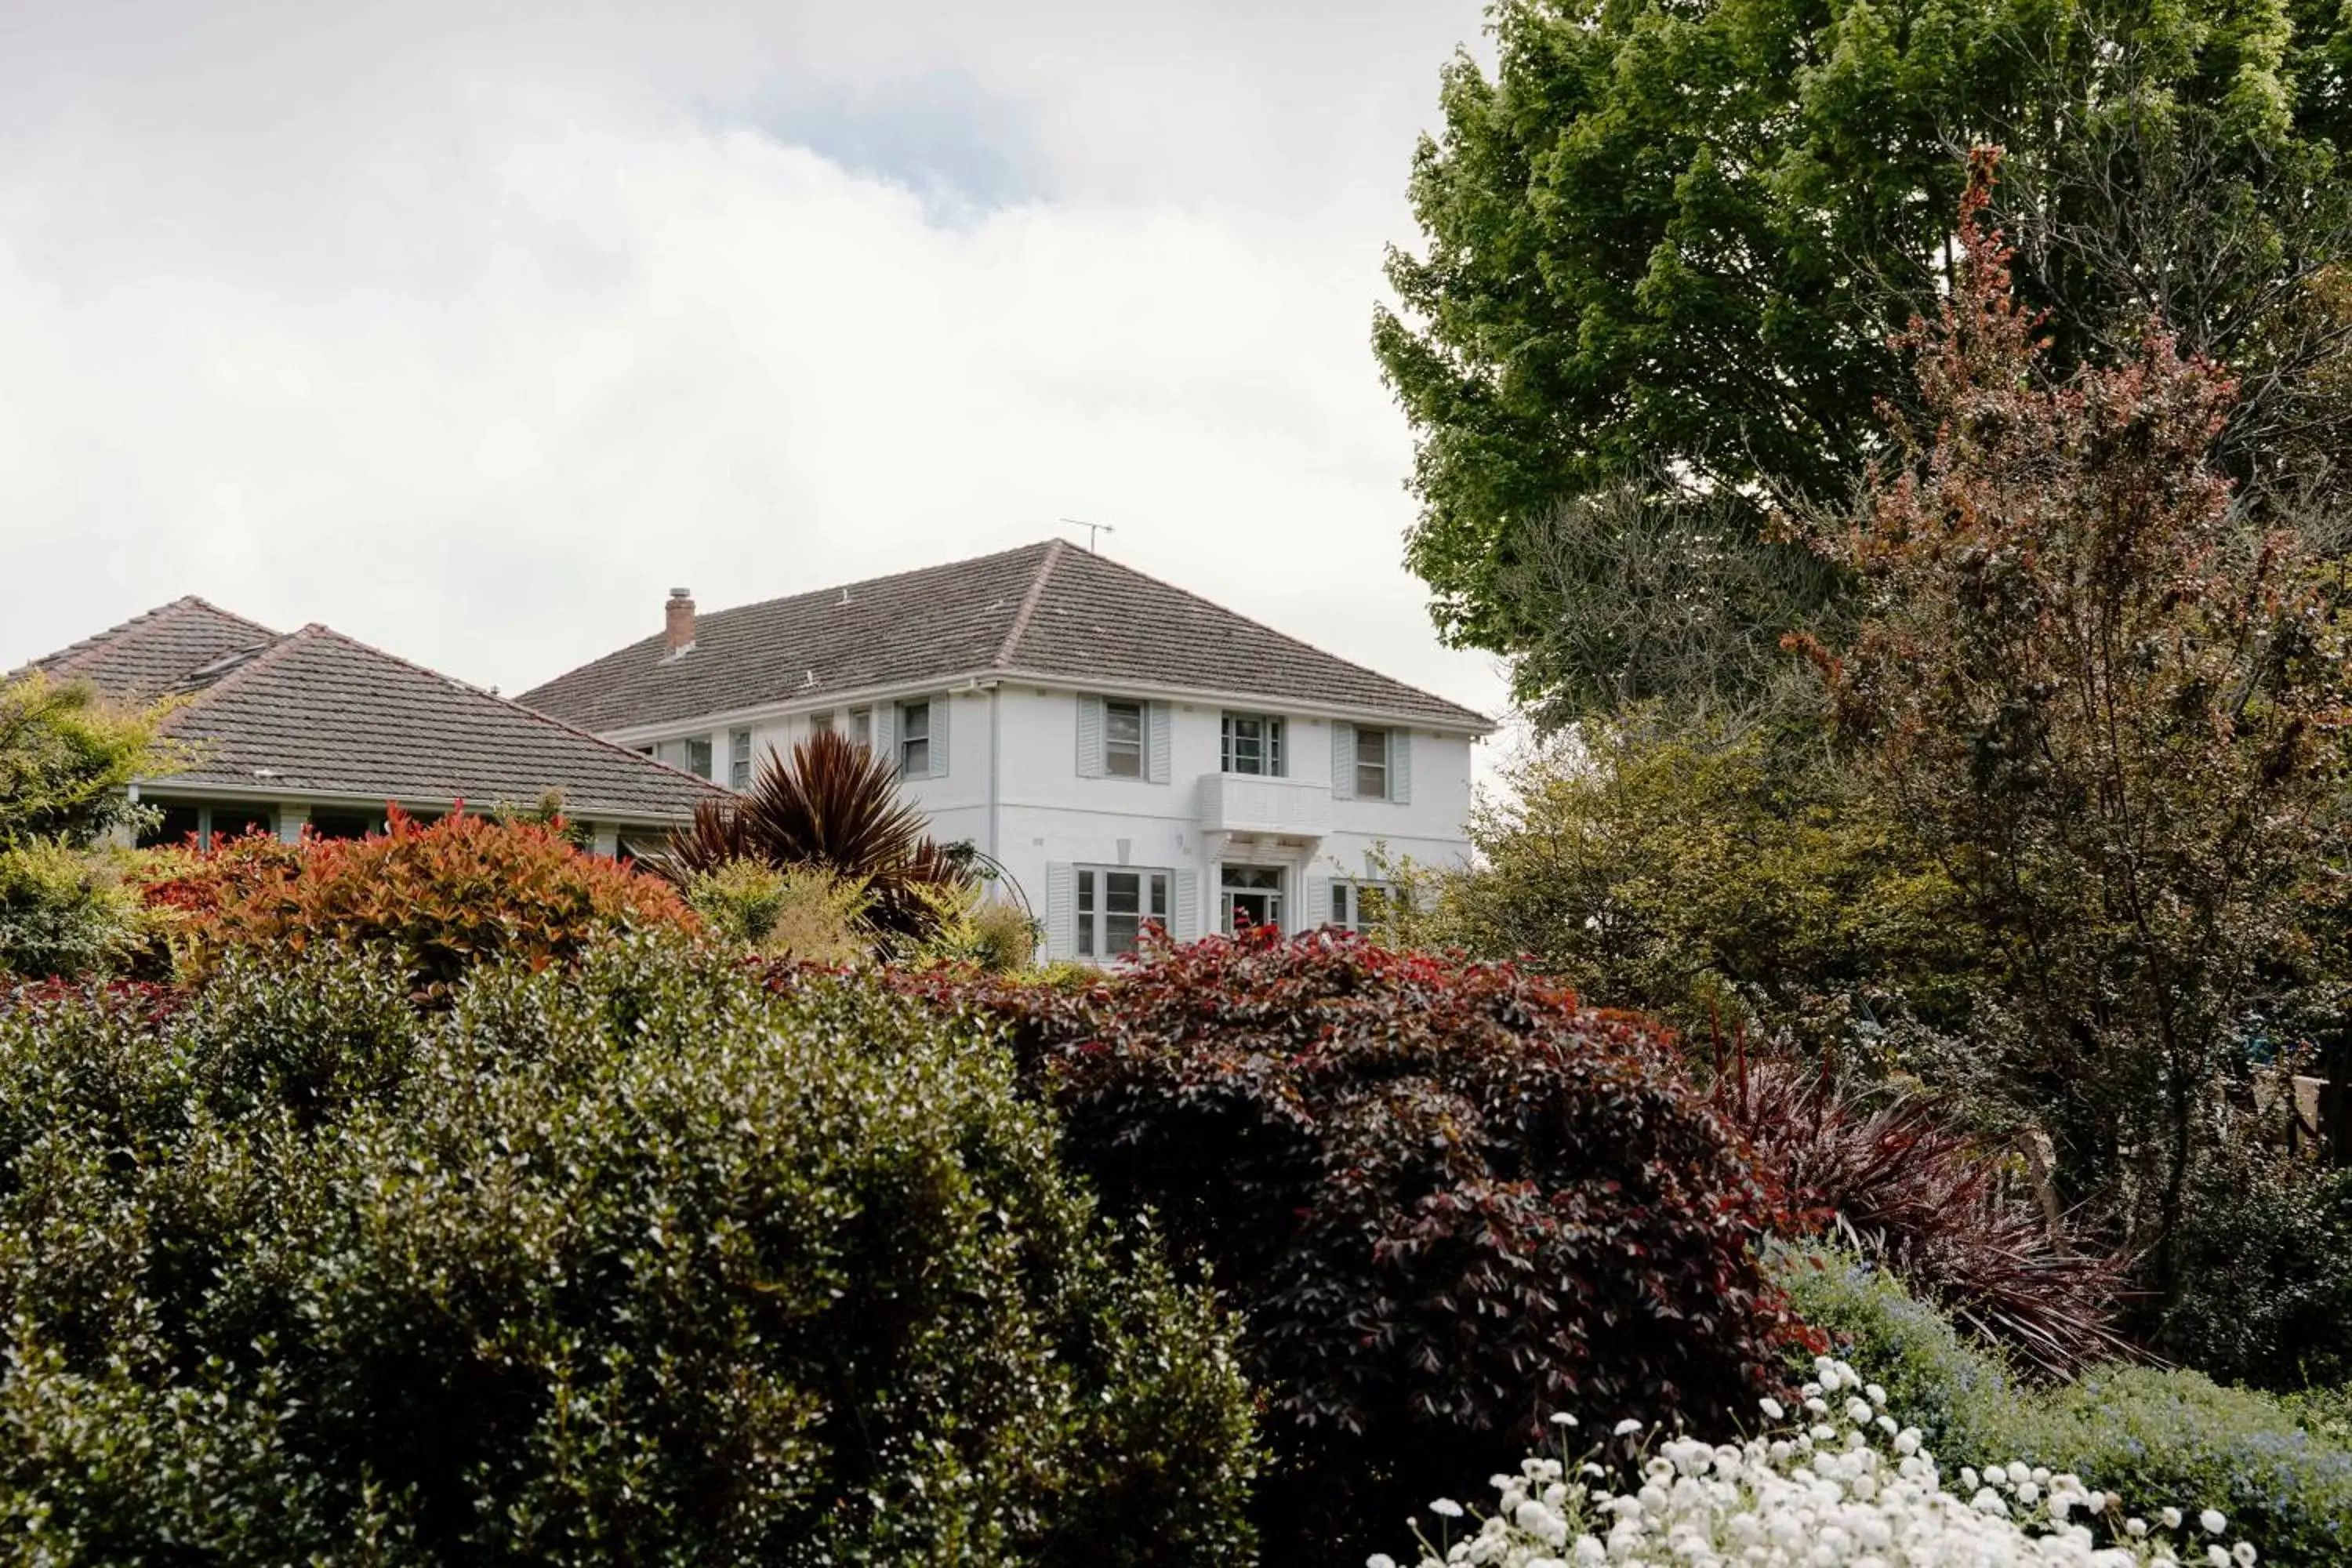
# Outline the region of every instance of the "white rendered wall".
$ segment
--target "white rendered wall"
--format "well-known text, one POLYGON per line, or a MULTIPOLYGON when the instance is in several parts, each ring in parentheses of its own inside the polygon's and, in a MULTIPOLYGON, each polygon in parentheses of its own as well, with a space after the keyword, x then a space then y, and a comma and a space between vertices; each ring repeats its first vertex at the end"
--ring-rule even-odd
MULTIPOLYGON (((992 846, 990 695, 980 689, 946 690, 898 699, 940 698, 949 763, 946 777, 907 779, 905 792, 928 815, 934 837, 992 848, 1034 913, 1045 916, 1048 865, 1119 865, 1194 871, 1199 878, 1201 930, 1212 929, 1220 862, 1280 866, 1286 872, 1286 926, 1319 923, 1328 910, 1306 907, 1306 893, 1330 879, 1368 878, 1373 855, 1437 866, 1468 859, 1465 826, 1472 801, 1470 738, 1412 730, 1410 802, 1341 798, 1329 802, 1329 830, 1310 846, 1226 842, 1199 826, 1200 780, 1221 770, 1222 705, 1169 701, 1169 768, 1166 782, 1082 775, 1077 753, 1079 696, 1069 690, 1006 682, 997 691, 992 846)), ((1333 762, 1331 727, 1325 720, 1288 714, 1273 701, 1257 710, 1284 719, 1285 778, 1328 789, 1333 762)), ((784 756, 809 732, 808 713, 802 711, 714 728, 677 727, 662 738, 710 735, 716 772, 724 783, 730 729, 751 729, 755 770, 772 745, 784 756)), ((845 729, 852 707, 881 705, 838 700, 836 722, 845 729)))

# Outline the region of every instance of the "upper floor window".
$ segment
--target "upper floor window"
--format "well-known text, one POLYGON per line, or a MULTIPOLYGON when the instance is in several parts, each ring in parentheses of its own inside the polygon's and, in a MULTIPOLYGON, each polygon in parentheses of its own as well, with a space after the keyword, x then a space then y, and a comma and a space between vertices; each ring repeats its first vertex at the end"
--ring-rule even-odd
POLYGON ((1081 867, 1076 870, 1076 949, 1079 957, 1115 957, 1137 952, 1143 925, 1147 921, 1167 925, 1170 905, 1170 873, 1166 870, 1081 867))
POLYGON ((870 748, 873 741, 873 710, 869 708, 859 708, 849 710, 849 738, 855 745, 870 748))
POLYGON ((1227 712, 1223 717, 1222 742, 1222 770, 1227 773, 1274 776, 1281 776, 1286 773, 1283 751, 1283 721, 1278 718, 1263 715, 1227 712))
POLYGON ((686 771, 707 780, 712 777, 712 742, 708 736, 689 739, 683 742, 686 760, 686 771))
POLYGON ((1110 777, 1142 778, 1145 770, 1146 710, 1142 702, 1107 700, 1103 706, 1103 772, 1110 777))
POLYGON ((809 731, 812 736, 821 733, 832 732, 835 726, 835 716, 834 711, 829 710, 812 713, 808 720, 809 731))
POLYGON ((751 787, 752 768, 751 751, 751 732, 748 730, 734 730, 730 733, 730 762, 729 783, 730 787, 738 791, 745 791, 751 787))
POLYGON ((928 777, 930 773, 931 743, 930 727, 931 705, 929 700, 900 704, 898 708, 898 762, 901 773, 910 777, 928 777))
POLYGON ((1361 798, 1383 800, 1390 796, 1390 731, 1359 727, 1355 731, 1354 782, 1355 794, 1361 798))

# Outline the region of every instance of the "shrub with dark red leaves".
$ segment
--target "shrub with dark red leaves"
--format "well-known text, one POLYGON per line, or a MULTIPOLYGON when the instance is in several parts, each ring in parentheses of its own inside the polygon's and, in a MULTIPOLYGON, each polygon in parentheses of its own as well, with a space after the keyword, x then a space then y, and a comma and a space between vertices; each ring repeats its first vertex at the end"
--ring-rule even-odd
POLYGON ((2120 1258, 2079 1251, 2054 1237, 2036 1202, 2007 1183, 2000 1152, 1960 1126, 1936 1099, 1915 1092, 1857 1098, 1815 1067, 1769 1060, 1742 1066, 1717 1080, 1716 1103, 1748 1140, 1757 1167, 1787 1196, 1802 1234, 1828 1234, 1860 1249, 1958 1321, 2048 1376, 2068 1378, 2088 1364, 2129 1352, 2112 1325, 2125 1271, 2120 1258))
POLYGON ((423 825, 394 809, 386 832, 359 839, 285 843, 260 833, 224 841, 208 850, 167 854, 144 890, 150 905, 174 912, 173 944, 191 977, 207 974, 234 949, 257 946, 296 952, 320 942, 386 948, 395 952, 421 996, 441 999, 475 964, 517 957, 535 967, 572 961, 594 939, 621 930, 663 925, 694 928, 696 920, 667 883, 572 846, 560 822, 500 821, 460 813, 423 825))
POLYGON ((1634 1017, 1580 1009, 1572 994, 1507 966, 1393 952, 1330 931, 1289 939, 1264 931, 1167 948, 1083 991, 916 977, 904 984, 1007 1021, 1029 1081, 1060 1110, 1066 1151, 1116 1213, 1154 1211, 1179 1258, 1204 1268, 1242 1319, 1244 1363, 1265 1394, 1279 1465, 1258 1496, 1268 1561, 1360 1563, 1364 1520, 1395 1520, 1471 1478, 1510 1468, 1556 1410, 1592 1421, 1687 1415, 1704 1430, 1746 1422, 1792 1345, 1811 1339, 1760 1270, 1754 1247, 1775 1226, 1774 1201, 1746 1165, 1736 1137, 1677 1076, 1658 1038, 1634 1017))

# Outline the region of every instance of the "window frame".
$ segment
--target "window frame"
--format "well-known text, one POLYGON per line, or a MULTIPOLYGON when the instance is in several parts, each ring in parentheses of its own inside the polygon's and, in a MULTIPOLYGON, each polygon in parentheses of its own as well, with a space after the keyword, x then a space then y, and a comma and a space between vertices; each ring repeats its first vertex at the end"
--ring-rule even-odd
POLYGON ((1100 767, 1103 776, 1134 782, 1143 781, 1149 774, 1150 723, 1150 704, 1140 700, 1124 699, 1103 699, 1100 767), (1114 717, 1122 712, 1131 712, 1134 719, 1134 732, 1131 742, 1114 739, 1114 717), (1131 766, 1124 770, 1115 760, 1131 756, 1131 766))
POLYGON ((1172 868, 1085 864, 1073 867, 1072 920, 1073 951, 1078 959, 1100 963, 1139 951, 1142 932, 1147 924, 1158 923, 1163 931, 1171 929, 1175 875, 1172 868), (1110 949, 1110 920, 1120 917, 1109 909, 1111 877, 1137 878, 1134 939, 1132 945, 1117 951, 1110 949))
POLYGON ((715 748, 710 735, 682 738, 681 743, 684 750, 684 771, 709 782, 713 779, 715 748))
POLYGON ((898 773, 906 778, 927 778, 931 776, 932 737, 930 725, 932 704, 929 698, 897 703, 897 725, 894 740, 898 773), (921 766, 914 765, 913 747, 921 746, 921 766), (921 733, 912 732, 916 717, 919 716, 921 733))
POLYGON ((866 706, 849 710, 849 738, 854 744, 870 750, 873 742, 873 708, 866 706))
POLYGON ((752 731, 748 729, 737 729, 730 731, 729 746, 729 787, 739 792, 746 791, 751 787, 752 772, 751 750, 752 731))
POLYGON ((1385 801, 1391 799, 1393 777, 1394 731, 1389 728, 1374 726, 1356 726, 1354 730, 1353 791, 1355 798, 1385 801), (1381 750, 1378 762, 1366 762, 1364 751, 1368 737, 1376 740, 1381 750), (1377 770, 1378 787, 1366 787, 1367 769, 1377 770))
POLYGON ((1393 884, 1384 879, 1343 878, 1331 880, 1331 908, 1327 911, 1328 926, 1358 935, 1376 934, 1386 918, 1386 909, 1393 896, 1393 884), (1368 921, 1363 910, 1363 895, 1368 891, 1379 893, 1382 909, 1368 921))
POLYGON ((1281 778, 1287 776, 1283 718, 1276 714, 1227 710, 1221 714, 1220 771, 1229 776, 1281 778), (1238 725, 1254 724, 1260 728, 1255 742, 1258 749, 1259 767, 1244 769, 1236 765, 1240 759, 1238 725))

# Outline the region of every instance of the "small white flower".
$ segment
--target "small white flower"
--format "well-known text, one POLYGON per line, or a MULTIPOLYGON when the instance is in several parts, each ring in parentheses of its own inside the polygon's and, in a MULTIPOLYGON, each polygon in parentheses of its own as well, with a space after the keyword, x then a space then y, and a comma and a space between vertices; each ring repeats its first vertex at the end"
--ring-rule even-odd
POLYGON ((2221 1534, 2227 1527, 2227 1517, 2220 1511, 2210 1508, 2203 1510, 2199 1517, 2202 1528, 2210 1534, 2221 1534))
POLYGON ((1557 1412, 1550 1418, 1551 1424, 1566 1428, 1573 1428, 1578 1425, 1577 1418, 1568 1412, 1557 1412))
POLYGON ((2179 1509, 2172 1507, 2165 1507, 2159 1511, 2159 1520, 2165 1529, 2176 1531, 2181 1528, 2183 1521, 2183 1515, 2179 1509))
POLYGON ((1374 1552, 1366 1559, 1365 1568, 1397 1568, 1394 1560, 1386 1553, 1374 1552))
POLYGON ((2228 1551, 2218 1543, 2211 1543, 2207 1547, 2207 1560, 2213 1568, 2231 1568, 2231 1560, 2228 1551))
POLYGON ((1887 1393, 1880 1384, 1869 1384, 1864 1388, 1864 1395, 1873 1406, 1883 1406, 1887 1401, 1887 1393))
POLYGON ((1619 1436, 1629 1436, 1642 1431, 1642 1422, 1629 1417, 1620 1421, 1613 1429, 1613 1435, 1619 1436))
POLYGON ((2257 1561, 2257 1551, 2250 1542, 2241 1541, 2232 1547, 2231 1554, 2240 1568, 2253 1568, 2257 1561))
POLYGON ((1777 1422, 1786 1418, 1786 1408, 1775 1398, 1767 1396, 1759 1400, 1759 1407, 1768 1419, 1777 1422))
POLYGON ((2137 1517, 2133 1517, 2126 1520, 2124 1526, 2126 1534, 2136 1540, 2144 1539, 2148 1532, 2148 1525, 2145 1520, 2137 1517))
POLYGON ((1464 1510, 1459 1503, 1448 1499, 1438 1499, 1429 1505, 1432 1512, 1443 1518, 1454 1519, 1462 1517, 1464 1510))

